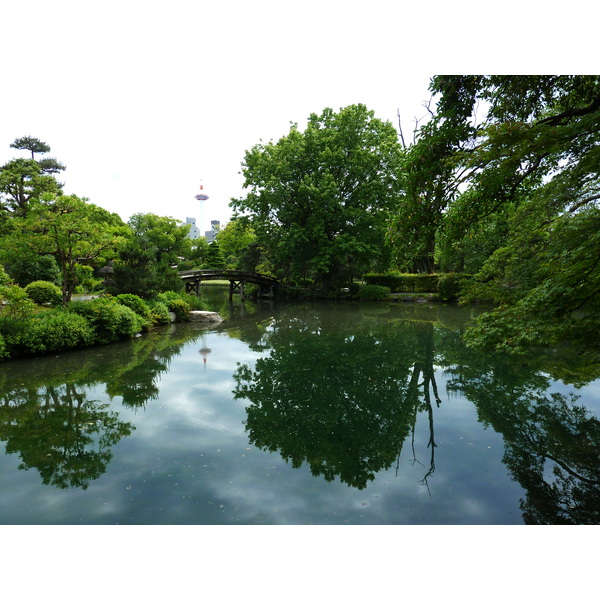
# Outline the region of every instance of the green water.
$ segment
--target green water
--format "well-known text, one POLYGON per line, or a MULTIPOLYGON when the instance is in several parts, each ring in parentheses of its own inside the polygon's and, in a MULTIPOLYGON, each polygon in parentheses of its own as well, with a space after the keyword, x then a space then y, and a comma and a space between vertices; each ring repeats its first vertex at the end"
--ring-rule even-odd
POLYGON ((210 330, 194 324, 173 325, 128 342, 60 355, 0 364, 0 524, 443 524, 600 523, 600 373, 576 354, 563 349, 514 359, 493 357, 464 348, 459 334, 477 310, 437 305, 367 304, 234 304, 233 310, 216 295, 215 305, 228 319, 210 330))

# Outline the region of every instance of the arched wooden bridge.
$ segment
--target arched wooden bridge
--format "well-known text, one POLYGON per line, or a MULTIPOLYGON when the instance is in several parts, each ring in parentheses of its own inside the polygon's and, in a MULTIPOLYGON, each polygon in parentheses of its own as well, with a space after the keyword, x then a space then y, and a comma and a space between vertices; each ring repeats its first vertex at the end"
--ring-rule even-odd
POLYGON ((178 274, 185 283, 187 293, 194 293, 199 296, 201 282, 207 280, 226 280, 230 282, 229 291, 229 299, 232 300, 234 292, 239 291, 241 298, 245 299, 245 283, 251 283, 259 286, 259 297, 274 297, 275 289, 278 284, 278 280, 274 277, 264 275, 259 273, 235 270, 211 269, 213 270, 194 270, 182 271, 178 274))

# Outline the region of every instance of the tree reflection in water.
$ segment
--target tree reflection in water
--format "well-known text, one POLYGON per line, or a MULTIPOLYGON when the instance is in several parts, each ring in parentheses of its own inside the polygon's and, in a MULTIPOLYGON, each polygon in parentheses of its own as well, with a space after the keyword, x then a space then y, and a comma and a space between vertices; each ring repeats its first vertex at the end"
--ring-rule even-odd
POLYGON ((183 344, 199 337, 202 331, 181 328, 166 335, 159 332, 113 346, 90 349, 60 356, 56 365, 49 361, 40 361, 41 368, 32 370, 33 360, 12 363, 15 368, 2 370, 0 380, 0 440, 6 441, 6 454, 18 454, 21 460, 20 469, 38 469, 43 483, 61 488, 78 487, 86 490, 90 482, 102 476, 112 456, 111 448, 135 429, 132 424, 121 419, 118 412, 110 409, 110 404, 100 399, 89 398, 89 394, 98 394, 98 385, 105 384, 106 393, 101 395, 110 398, 122 397, 123 406, 136 409, 158 396, 157 380, 161 373, 167 370, 172 357, 180 351, 183 344), (19 366, 27 372, 25 377, 19 366))
MULTIPOLYGON (((493 364, 480 355, 463 350, 460 363, 448 368, 454 376, 448 387, 461 393, 476 405, 480 421, 502 434, 505 446, 504 462, 515 480, 525 489, 527 495, 520 503, 526 524, 600 524, 600 421, 583 406, 577 403, 580 396, 550 391, 552 372, 566 373, 565 364, 543 354, 518 360, 496 358, 493 364)), ((580 384, 597 375, 588 364, 582 364, 580 384)), ((568 372, 571 381, 578 381, 577 375, 571 368, 568 372)), ((565 360, 569 361, 569 353, 565 350, 565 360)))
POLYGON ((315 316, 301 321, 279 317, 268 333, 271 348, 269 356, 257 359, 255 369, 240 364, 234 376, 236 383, 235 398, 248 398, 246 429, 251 442, 260 448, 278 452, 295 468, 307 463, 313 475, 321 475, 330 482, 336 477, 351 486, 363 490, 376 473, 397 463, 404 441, 415 425, 417 412, 425 410, 429 412, 431 463, 424 482, 434 470, 434 448, 432 396, 436 403, 440 402, 434 376, 433 324, 399 320, 392 324, 378 319, 359 321, 351 334, 330 319, 322 320, 315 316))
POLYGON ((435 470, 434 406, 441 403, 435 379, 436 364, 449 377, 447 392, 460 392, 475 405, 481 422, 503 435, 505 446, 504 462, 515 480, 525 489, 526 497, 520 502, 526 523, 600 523, 600 425, 597 418, 576 402, 579 397, 550 391, 553 378, 583 384, 598 377, 598 362, 581 363, 576 372, 568 349, 560 356, 537 353, 531 357, 486 356, 463 347, 458 329, 436 322, 363 318, 354 324, 350 335, 333 320, 314 315, 297 320, 281 314, 262 337, 268 340, 268 355, 257 359, 254 369, 240 363, 235 374, 235 398, 248 400, 246 428, 251 442, 261 449, 277 452, 296 469, 306 462, 312 474, 362 489, 381 471, 395 464, 398 471, 403 445, 411 433, 412 462, 421 464, 415 450, 415 428, 419 411, 427 414, 429 433, 429 464, 421 481, 425 486, 435 470))
POLYGON ((28 389, 15 390, 9 395, 3 397, 0 412, 0 439, 7 442, 6 453, 20 455, 22 469, 36 468, 40 473, 43 483, 61 488, 76 487, 87 488, 91 480, 95 480, 104 472, 111 457, 110 447, 117 443, 123 436, 129 436, 134 427, 130 424, 120 421, 116 412, 108 410, 108 404, 86 400, 86 389, 71 382, 60 386, 44 386, 36 390, 28 389))

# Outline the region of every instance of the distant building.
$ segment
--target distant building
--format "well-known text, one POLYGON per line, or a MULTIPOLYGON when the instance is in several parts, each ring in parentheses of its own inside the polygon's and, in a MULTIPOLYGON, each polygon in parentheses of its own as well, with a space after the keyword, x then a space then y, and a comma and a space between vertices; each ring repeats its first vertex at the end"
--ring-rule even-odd
POLYGON ((216 237, 216 236, 220 230, 220 221, 216 220, 212 220, 214 221, 211 221, 211 230, 205 232, 205 236, 206 240, 210 243, 214 241, 216 237))
POLYGON ((201 237, 201 233, 200 230, 196 224, 196 218, 187 217, 185 223, 190 225, 189 233, 188 231, 187 237, 193 240, 201 237))

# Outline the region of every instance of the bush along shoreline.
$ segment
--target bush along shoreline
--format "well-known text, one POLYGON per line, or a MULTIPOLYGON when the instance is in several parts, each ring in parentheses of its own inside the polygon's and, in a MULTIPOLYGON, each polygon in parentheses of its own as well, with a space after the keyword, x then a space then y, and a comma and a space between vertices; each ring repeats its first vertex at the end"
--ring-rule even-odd
POLYGON ((0 360, 47 354, 98 345, 105 345, 120 340, 133 338, 158 326, 187 321, 191 310, 207 310, 204 301, 196 296, 169 291, 158 294, 154 300, 145 300, 135 294, 105 295, 85 300, 73 300, 66 307, 60 306, 60 289, 47 282, 35 282, 25 288, 12 284, 0 287, 0 360))

